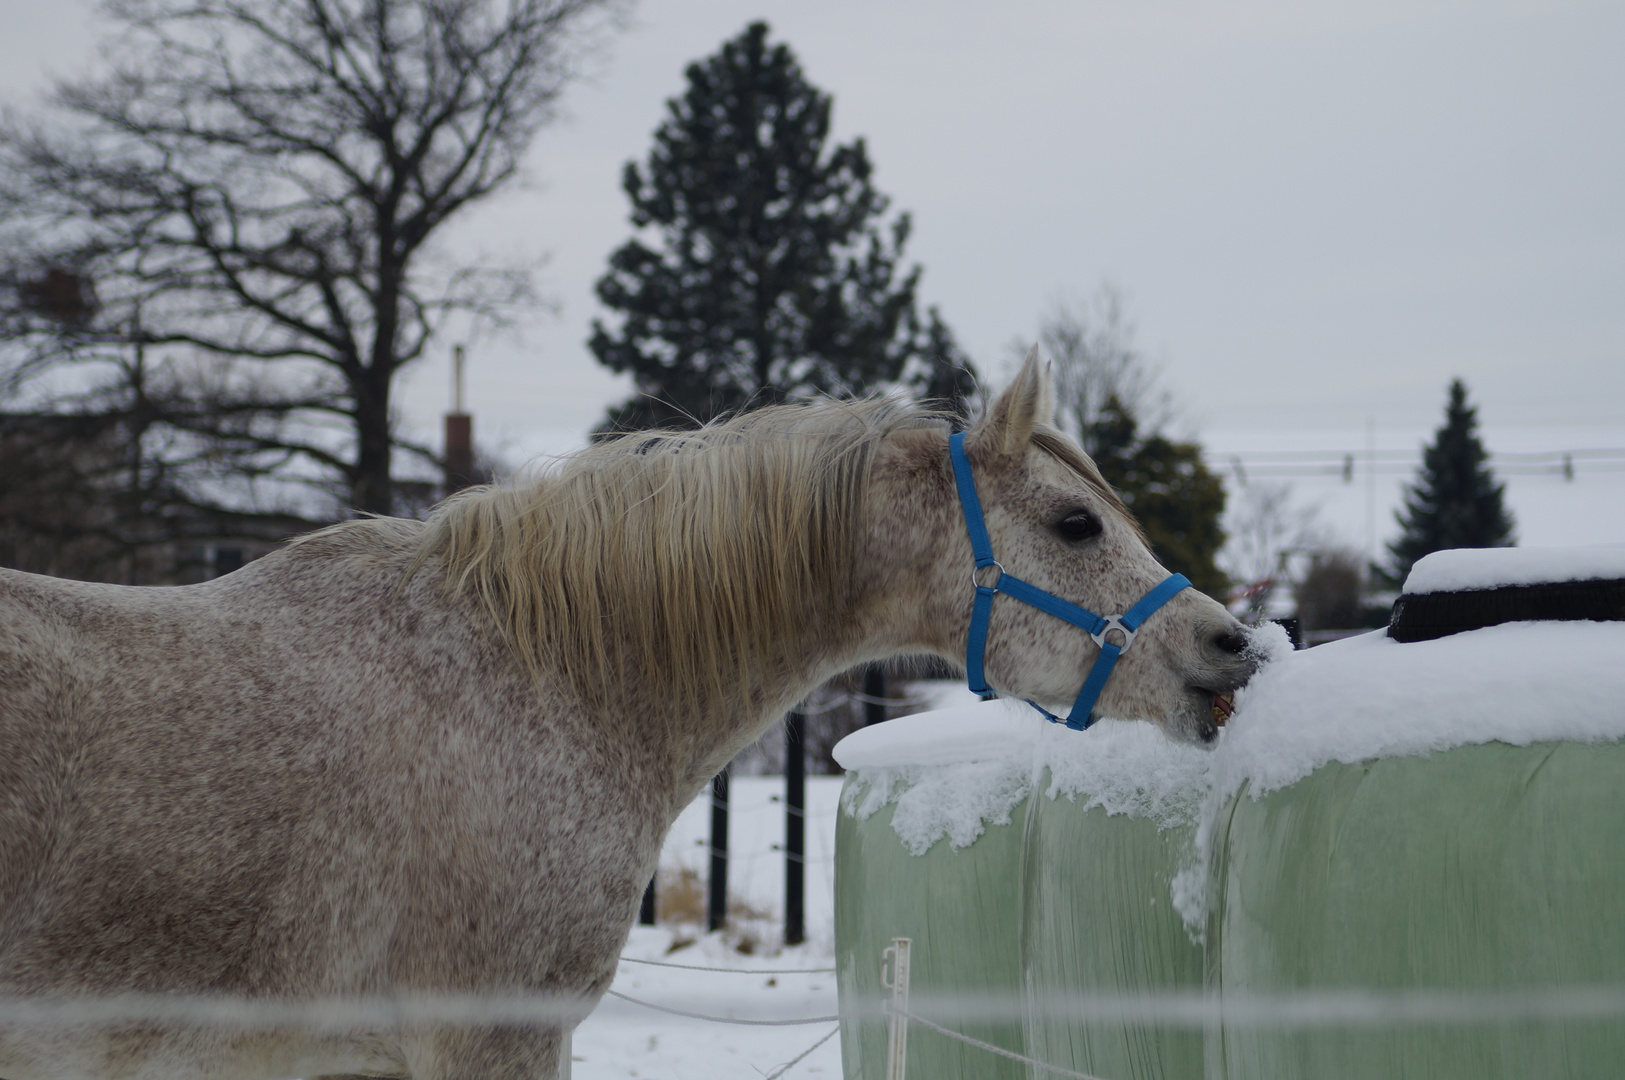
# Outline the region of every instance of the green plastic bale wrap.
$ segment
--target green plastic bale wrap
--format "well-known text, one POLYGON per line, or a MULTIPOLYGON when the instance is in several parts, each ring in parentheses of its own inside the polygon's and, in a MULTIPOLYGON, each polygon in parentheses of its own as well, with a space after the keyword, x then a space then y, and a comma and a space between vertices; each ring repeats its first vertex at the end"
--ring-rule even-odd
MULTIPOLYGON (((1021 844, 1028 801, 1023 800, 1011 811, 1009 825, 989 823, 975 842, 956 850, 943 838, 919 856, 910 852, 891 825, 898 807, 894 801, 862 818, 844 809, 838 817, 836 851, 836 943, 839 994, 843 1013, 860 1006, 872 1009, 872 1020, 843 1021, 841 1036, 844 1073, 847 1080, 885 1080, 887 1023, 877 1006, 887 992, 881 981, 882 953, 896 937, 911 938, 911 996, 924 997, 941 994, 1001 995, 1020 1001, 1019 899, 1021 844)), ((937 1080, 1026 1080, 1026 1067, 911 1024, 908 1036, 908 1076, 937 1080)), ((952 1005, 932 1009, 932 1019, 948 1028, 1017 1052, 1024 1051, 1020 1021, 989 1023, 979 1019, 975 1006, 957 1010, 952 1005)), ((860 795, 869 781, 850 773, 842 803, 860 795)))
MULTIPOLYGON (((1214 825, 1208 911, 1208 983, 1217 991, 1267 993, 1353 989, 1485 992, 1625 985, 1625 745, 1570 743, 1464 745, 1436 754, 1321 766, 1306 778, 1255 800, 1244 789, 1232 798, 1214 825)), ((1600 1078, 1625 1076, 1625 1021, 1614 1019, 1283 1029, 1221 1026, 1209 1039, 1208 1080, 1391 1078, 1600 1078)))
MULTIPOLYGON (((1200 1077, 1202 1065, 1201 1031, 1117 1022, 1083 1024, 1066 1004, 1080 996, 1201 990, 1203 958, 1173 903, 1174 878, 1201 887, 1193 832, 1210 788, 1208 752, 1172 743, 1149 724, 1105 721, 1082 733, 1043 723, 1026 711, 995 702, 897 720, 851 735, 835 751, 849 772, 837 829, 836 940, 843 1008, 873 1001, 882 994, 880 953, 898 936, 912 940, 911 1000, 942 1026, 1065 1069, 1120 1080, 1200 1077), (958 1008, 928 999, 956 993, 974 998, 958 1008)), ((908 1059, 910 1077, 1026 1077, 1026 1067, 911 1024, 908 1059)), ((884 1069, 885 1024, 878 1018, 842 1029, 847 1077, 881 1078, 884 1069)))
POLYGON ((1023 978, 1030 1005, 1025 1030, 1030 1054, 1040 1060, 1110 1080, 1200 1080, 1204 1071, 1201 1030, 1117 1022, 1088 1024, 1044 1014, 1044 1000, 1080 994, 1147 993, 1200 990, 1203 982, 1203 949, 1191 937, 1171 899, 1172 879, 1194 859, 1195 796, 1192 791, 1191 812, 1183 823, 1167 825, 1142 814, 1112 813, 1081 798, 1035 796, 1028 813, 1024 875, 1022 933, 1023 978))

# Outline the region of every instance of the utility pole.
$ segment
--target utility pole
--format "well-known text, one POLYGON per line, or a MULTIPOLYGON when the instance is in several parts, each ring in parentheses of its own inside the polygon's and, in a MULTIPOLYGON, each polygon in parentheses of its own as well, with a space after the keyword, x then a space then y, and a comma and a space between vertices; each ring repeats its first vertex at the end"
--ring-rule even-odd
POLYGON ((1366 522, 1366 562, 1368 567, 1375 563, 1377 557, 1375 546, 1375 417, 1368 417, 1367 429, 1366 522))

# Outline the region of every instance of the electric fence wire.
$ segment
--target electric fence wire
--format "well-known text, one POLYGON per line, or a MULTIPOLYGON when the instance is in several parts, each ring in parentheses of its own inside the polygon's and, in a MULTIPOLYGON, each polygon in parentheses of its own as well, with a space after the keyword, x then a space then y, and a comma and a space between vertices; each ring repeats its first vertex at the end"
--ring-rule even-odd
POLYGON ((936 1024, 903 1010, 894 1008, 892 1012, 912 1023, 916 1023, 942 1035, 965 1043, 974 1047, 1041 1070, 1078 1080, 1102 1080, 1094 1075, 1074 1071, 1017 1053, 936 1024))
POLYGON ((840 1032, 840 1028, 838 1025, 795 1058, 784 1064, 771 1073, 764 1075, 764 1080, 777 1080, 840 1032))
POLYGON ((927 696, 908 698, 891 698, 871 696, 857 691, 846 691, 814 704, 804 703, 793 710, 809 717, 820 715, 843 708, 855 703, 880 705, 895 708, 913 708, 932 704, 938 699, 927 696))
POLYGON ((716 1016, 676 1008, 638 999, 611 989, 605 991, 606 995, 647 1009, 681 1017, 715 1023, 748 1026, 798 1026, 822 1023, 838 1022, 843 1018, 841 1014, 804 1018, 776 1019, 747 1019, 716 1016))
MULTIPOLYGON (((1456 1026, 1580 1021, 1625 1020, 1625 985, 1605 984, 1498 990, 1310 990, 1262 993, 1188 991, 1044 995, 1032 1000, 1018 993, 911 994, 909 1015, 960 1015, 991 1023, 1031 1020, 1201 1029, 1215 1025, 1262 1029, 1456 1026)), ((0 997, 0 1026, 56 1028, 137 1023, 164 1023, 256 1029, 298 1028, 322 1031, 368 1026, 496 1024, 529 1025, 575 1024, 589 1012, 577 996, 536 994, 420 994, 383 997, 260 999, 137 993, 102 997, 74 996, 0 997)), ((756 1026, 805 1025, 843 1020, 871 1022, 886 1015, 889 997, 845 994, 839 1013, 791 1019, 752 1020, 718 1016, 644 1001, 610 990, 609 995, 635 1005, 692 1019, 756 1026)), ((718 969, 753 975, 768 974, 762 970, 718 969)))
MULTIPOLYGON (((919 994, 910 1002, 915 1008, 940 1014, 947 1009, 990 1023, 1018 1018, 1211 1029, 1214 1025, 1274 1029, 1332 1027, 1496 1025, 1625 1019, 1625 985, 1574 985, 1515 990, 1454 992, 1437 990, 1383 991, 1340 990, 1266 994, 1189 992, 1047 996, 1035 1001, 1018 994, 919 994)), ((251 1030, 298 1028, 316 1032, 426 1024, 574 1026, 586 1017, 579 998, 556 995, 421 995, 386 998, 267 1000, 128 993, 104 998, 68 997, 0 998, 0 1027, 77 1028, 100 1025, 163 1023, 251 1030)), ((647 1001, 610 989, 607 996, 647 1010, 704 1022, 753 1027, 782 1027, 880 1019, 890 1013, 946 1037, 1049 1073, 1079 1080, 1098 1078, 1038 1060, 969 1036, 878 998, 827 1016, 755 1019, 715 1015, 647 1001)), ((839 1026, 766 1078, 780 1077, 835 1035, 839 1026)), ((622 958, 657 966, 758 975, 771 971, 715 968, 622 958)), ((831 969, 782 969, 782 973, 829 974, 831 969)))
POLYGON ((675 969, 722 973, 755 975, 766 974, 833 974, 837 970, 833 967, 823 968, 756 969, 712 967, 633 958, 622 956, 620 962, 675 969))

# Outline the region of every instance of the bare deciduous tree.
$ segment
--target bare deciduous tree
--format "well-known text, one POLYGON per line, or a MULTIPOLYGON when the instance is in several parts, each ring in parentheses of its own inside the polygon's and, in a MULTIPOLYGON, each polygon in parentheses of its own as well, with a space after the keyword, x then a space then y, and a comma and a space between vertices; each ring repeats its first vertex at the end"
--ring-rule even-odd
POLYGON ((510 182, 580 60, 615 14, 615 0, 110 0, 106 11, 122 28, 109 77, 57 86, 50 120, 0 126, 0 314, 13 392, 33 375, 80 393, 96 376, 61 377, 64 365, 126 358, 137 346, 182 355, 161 422, 209 443, 217 461, 229 460, 247 473, 290 473, 320 484, 361 511, 392 511, 392 450, 405 446, 392 427, 391 394, 397 373, 420 356, 448 315, 493 320, 534 299, 524 266, 456 264, 434 245, 454 219, 510 182), (94 282, 94 292, 64 290, 68 278, 94 282))
MULTIPOLYGON (((1104 281, 1089 298, 1058 296, 1041 319, 1037 343, 1045 356, 1052 362, 1060 423, 1093 456, 1097 451, 1092 433, 1109 400, 1115 397, 1146 435, 1158 434, 1172 417, 1171 397, 1159 384, 1158 371, 1134 345, 1135 327, 1128 317, 1127 302, 1120 287, 1104 281)), ((1031 344, 1018 338, 1010 347, 1013 357, 1024 357, 1031 344)))
POLYGON ((1275 590, 1288 582, 1287 555, 1306 554, 1323 546, 1325 540, 1316 509, 1293 506, 1291 484, 1248 481, 1238 468, 1237 493, 1224 522, 1228 540, 1218 559, 1221 567, 1241 589, 1241 597, 1246 603, 1246 619, 1255 622, 1265 616, 1275 590))
POLYGON ((1365 588, 1364 560, 1358 551, 1334 548, 1312 554, 1309 565, 1292 589, 1303 632, 1356 629, 1364 624, 1362 601, 1365 588))

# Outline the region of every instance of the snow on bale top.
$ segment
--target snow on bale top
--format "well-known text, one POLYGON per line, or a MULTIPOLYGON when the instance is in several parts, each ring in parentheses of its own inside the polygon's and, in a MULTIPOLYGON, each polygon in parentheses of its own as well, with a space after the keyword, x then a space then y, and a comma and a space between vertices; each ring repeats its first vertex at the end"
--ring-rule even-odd
MULTIPOLYGON (((923 713, 862 729, 838 743, 833 756, 859 781, 849 787, 845 809, 863 819, 894 802, 893 829, 917 855, 945 837, 955 849, 972 843, 989 823, 1007 824, 1014 809, 1049 774, 1042 793, 1169 826, 1191 823, 1245 785, 1254 799, 1302 780, 1322 765, 1421 755, 1479 743, 1600 742, 1625 738, 1625 621, 1508 622, 1409 644, 1395 641, 1384 630, 1294 653, 1281 628, 1272 624, 1255 631, 1267 663, 1237 696, 1235 713, 1214 750, 1173 743, 1150 723, 1103 721, 1082 733, 1046 723, 1023 703, 1000 700, 923 713)), ((1574 549, 1583 555, 1546 560, 1533 574, 1560 563, 1572 573, 1611 572, 1602 552, 1625 553, 1617 544, 1611 549, 1574 549)))
POLYGON ((1001 699, 899 718, 853 732, 834 747, 834 759, 857 777, 844 803, 846 811, 863 820, 890 802, 896 804, 891 826, 908 849, 919 856, 944 837, 957 850, 975 841, 989 824, 1009 824, 1014 810, 1048 772, 1044 795, 1052 800, 1063 796, 1087 808, 1153 820, 1161 827, 1194 824, 1207 792, 1212 755, 1204 748, 1172 742, 1150 723, 1103 720, 1081 733, 1048 723, 1023 702, 1001 699))
POLYGON ((1414 595, 1579 581, 1625 579, 1625 543, 1560 548, 1492 548, 1443 550, 1426 555, 1415 563, 1405 581, 1403 593, 1414 595))
POLYGON ((831 752, 835 760, 846 770, 934 765, 1001 760, 1030 753, 1037 732, 1033 720, 1041 721, 1025 703, 1002 700, 984 701, 901 717, 854 731, 838 742, 831 752))
POLYGON ((1269 661, 1237 695, 1235 712, 1214 750, 1169 741, 1152 723, 1104 721, 1081 733, 1047 723, 1020 702, 995 701, 921 714, 862 729, 836 745, 835 759, 853 773, 843 796, 843 811, 863 819, 894 803, 891 826, 908 851, 921 856, 944 838, 953 850, 973 844, 989 825, 1009 825, 1022 799, 1065 796, 1082 807, 1156 821, 1159 828, 1197 826, 1186 866, 1171 882, 1173 904, 1193 929, 1202 927, 1208 845, 1223 808, 1244 785, 1253 799, 1292 785, 1324 765, 1413 756, 1497 741, 1519 746, 1552 741, 1607 742, 1625 739, 1625 622, 1511 622, 1413 643, 1401 643, 1378 631, 1296 653, 1277 624, 1256 630, 1257 650, 1269 661))
POLYGON ((1464 745, 1498 741, 1514 745, 1548 741, 1612 742, 1625 736, 1625 622, 1510 622, 1425 641, 1401 644, 1380 631, 1280 656, 1257 674, 1237 695, 1235 712, 1215 753, 1214 774, 1219 793, 1228 794, 1246 782, 1253 797, 1288 786, 1332 760, 1350 764, 1381 758, 1422 755, 1464 745))

